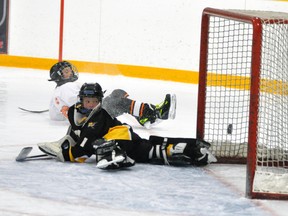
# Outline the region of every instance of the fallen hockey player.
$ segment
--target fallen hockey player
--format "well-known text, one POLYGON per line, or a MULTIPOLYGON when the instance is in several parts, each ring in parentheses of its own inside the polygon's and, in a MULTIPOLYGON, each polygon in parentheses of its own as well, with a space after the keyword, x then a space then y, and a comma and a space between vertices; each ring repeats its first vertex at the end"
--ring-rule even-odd
MULTIPOLYGON (((95 154, 96 156, 96 167, 103 169, 114 169, 133 166, 135 162, 144 163, 151 163, 177 165, 194 165, 198 166, 205 165, 212 162, 216 162, 216 159, 209 151, 210 144, 202 140, 187 138, 173 138, 154 136, 150 136, 149 140, 141 138, 138 134, 137 135, 129 125, 123 124, 115 118, 111 117, 108 113, 102 106, 103 92, 101 86, 97 83, 84 83, 81 88, 78 96, 79 102, 69 108, 68 113, 68 118, 70 125, 68 132, 63 138, 56 142, 42 143, 38 144, 39 149, 45 153, 54 157, 60 161, 83 162, 95 154)), ((166 112, 162 114, 168 115, 166 112)))
MULTIPOLYGON (((125 113, 129 114, 135 117, 140 124, 148 129, 152 126, 163 120, 174 119, 176 114, 176 95, 172 94, 166 94, 164 101, 158 105, 154 105, 149 103, 145 103, 130 99, 128 93, 121 89, 115 89, 111 94, 103 98, 102 105, 112 117, 117 117, 125 113)), ((66 61, 62 61, 53 65, 50 70, 50 81, 56 82, 56 87, 50 102, 49 111, 50 118, 53 120, 66 120, 69 107, 76 103, 81 84, 77 82, 79 74, 77 68, 72 64, 66 61)))

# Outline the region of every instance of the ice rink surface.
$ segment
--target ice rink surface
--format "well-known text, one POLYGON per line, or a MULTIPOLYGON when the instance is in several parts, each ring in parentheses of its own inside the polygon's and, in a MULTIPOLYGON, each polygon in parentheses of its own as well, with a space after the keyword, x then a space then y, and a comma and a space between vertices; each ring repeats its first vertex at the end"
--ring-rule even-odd
MULTIPOLYGON (((0 67, 0 134, 1 138, 0 149, 0 215, 9 216, 29 215, 36 216, 78 215, 141 216, 175 215, 188 216, 226 216, 230 215, 277 216, 287 215, 288 209, 288 201, 258 200, 252 200, 245 198, 245 183, 246 167, 242 165, 231 165, 211 164, 204 168, 194 167, 178 167, 143 164, 138 164, 128 169, 117 171, 106 171, 97 169, 92 157, 89 163, 82 164, 58 162, 54 160, 42 160, 22 162, 16 162, 15 158, 23 147, 32 146, 33 150, 31 154, 40 154, 36 144, 40 142, 58 140, 64 136, 68 126, 68 122, 56 122, 49 119, 48 113, 35 114, 22 111, 17 108, 22 107, 33 110, 40 110, 47 109, 55 84, 48 81, 48 71, 0 67)), ((119 119, 133 126, 135 132, 145 138, 154 135, 174 137, 195 137, 197 101, 197 85, 114 76, 80 73, 80 82, 99 82, 103 89, 107 89, 107 93, 112 90, 118 88, 126 90, 132 99, 145 102, 158 103, 164 99, 166 93, 175 93, 177 97, 177 112, 175 120, 169 120, 161 123, 149 130, 142 128, 130 115, 122 115, 119 119)))

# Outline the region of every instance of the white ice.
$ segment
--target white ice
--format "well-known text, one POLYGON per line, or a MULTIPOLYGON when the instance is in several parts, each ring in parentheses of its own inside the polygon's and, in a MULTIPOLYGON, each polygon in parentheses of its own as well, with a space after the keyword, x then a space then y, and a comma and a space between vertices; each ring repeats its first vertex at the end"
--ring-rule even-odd
MULTIPOLYGON (((205 216, 250 215, 257 216, 274 215, 287 215, 288 209, 287 201, 261 200, 250 200, 245 197, 245 183, 246 167, 242 165, 231 165, 211 164, 204 168, 194 167, 174 167, 145 164, 137 164, 129 169, 118 171, 104 171, 96 168, 94 162, 82 164, 70 163, 63 163, 52 160, 42 160, 22 162, 16 162, 15 158, 23 147, 33 146, 32 154, 40 154, 35 144, 45 141, 54 141, 60 139, 66 132, 68 123, 51 121, 47 113, 37 114, 28 113, 17 109, 21 107, 34 110, 46 110, 55 84, 47 81, 49 71, 0 67, 0 197, 0 215, 6 216, 31 215, 35 216, 62 215, 107 215, 111 216, 150 215, 201 215, 205 216)), ((80 82, 99 82, 108 92, 116 88, 121 88, 127 91, 133 99, 146 102, 158 103, 164 99, 166 93, 175 93, 178 99, 176 119, 163 122, 149 130, 142 128, 131 116, 123 115, 119 119, 132 125, 137 133, 146 139, 150 135, 157 135, 175 137, 195 137, 197 101, 197 85, 114 76, 80 73, 80 82)))

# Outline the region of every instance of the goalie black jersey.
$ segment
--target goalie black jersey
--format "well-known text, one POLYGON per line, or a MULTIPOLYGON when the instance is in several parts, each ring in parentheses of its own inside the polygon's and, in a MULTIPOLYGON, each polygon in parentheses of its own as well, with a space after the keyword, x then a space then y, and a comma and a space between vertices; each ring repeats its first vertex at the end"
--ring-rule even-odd
POLYGON ((89 144, 97 139, 104 138, 107 140, 132 140, 131 135, 130 126, 122 123, 116 118, 111 117, 106 110, 100 107, 100 108, 92 110, 88 116, 80 113, 79 110, 79 106, 82 104, 76 104, 70 107, 68 113, 68 119, 71 125, 72 130, 75 131, 80 130, 81 132, 77 143, 81 143, 85 141, 85 145, 89 144))

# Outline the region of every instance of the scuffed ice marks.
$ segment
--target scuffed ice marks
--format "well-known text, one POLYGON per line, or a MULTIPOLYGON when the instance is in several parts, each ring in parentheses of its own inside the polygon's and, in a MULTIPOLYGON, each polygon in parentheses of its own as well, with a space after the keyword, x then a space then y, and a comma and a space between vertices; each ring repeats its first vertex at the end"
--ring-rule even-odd
POLYGON ((0 104, 0 110, 1 108, 2 112, 0 112, 0 119, 1 119, 0 123, 0 127, 1 129, 5 129, 5 127, 6 117, 5 112, 7 108, 7 86, 6 82, 1 81, 4 79, 1 79, 2 78, 0 75, 0 104))
MULTIPOLYGON (((252 200, 244 198, 245 174, 245 169, 236 169, 234 164, 224 168, 212 165, 204 169, 191 167, 186 168, 137 164, 129 169, 118 172, 107 172, 97 169, 94 162, 89 164, 60 163, 52 160, 46 161, 29 161, 22 163, 15 162, 15 158, 23 147, 32 146, 36 151, 38 142, 59 140, 67 131, 68 124, 64 122, 56 122, 49 119, 48 113, 34 114, 21 111, 18 107, 24 107, 32 110, 42 110, 48 107, 52 91, 56 84, 47 81, 47 71, 15 68, 0 68, 0 83, 3 82, 2 91, 6 98, 5 107, 0 107, 0 125, 4 126, 0 129, 0 215, 60 215, 127 216, 161 216, 165 215, 198 216, 214 216, 247 215, 264 216, 269 214, 263 210, 267 206, 271 208, 271 202, 257 202, 263 204, 264 208, 258 205, 252 200), (235 184, 243 194, 239 194, 226 185, 222 184, 217 176, 235 183, 235 184), (206 170, 211 169, 217 173, 216 177, 206 170)), ((113 77, 105 75, 82 73, 80 79, 84 81, 94 80, 101 83, 103 89, 111 90, 117 88, 125 89, 136 100, 158 103, 162 100, 165 93, 177 93, 177 117, 172 121, 164 121, 149 130, 142 127, 133 117, 121 116, 122 120, 132 125, 135 131, 145 138, 151 135, 183 137, 194 137, 196 129, 197 97, 197 85, 139 79, 123 77, 113 77)), ((273 208, 280 215, 286 215, 287 206, 279 201, 274 203, 277 207, 273 208)), ((39 151, 31 154, 42 153, 39 151)))
POLYGON ((47 161, 31 161, 22 163, 18 163, 13 161, 1 161, 0 166, 0 173, 5 173, 5 178, 0 178, 0 188, 5 188, 14 191, 26 194, 30 196, 78 205, 91 206, 100 206, 104 208, 117 209, 146 212, 155 212, 176 215, 209 215, 214 216, 217 209, 217 215, 257 215, 266 215, 247 200, 230 191, 206 173, 204 169, 193 167, 174 167, 155 165, 138 164, 132 168, 118 171, 110 171, 100 170, 96 168, 94 163, 85 164, 67 163, 57 162, 53 160, 47 161))

